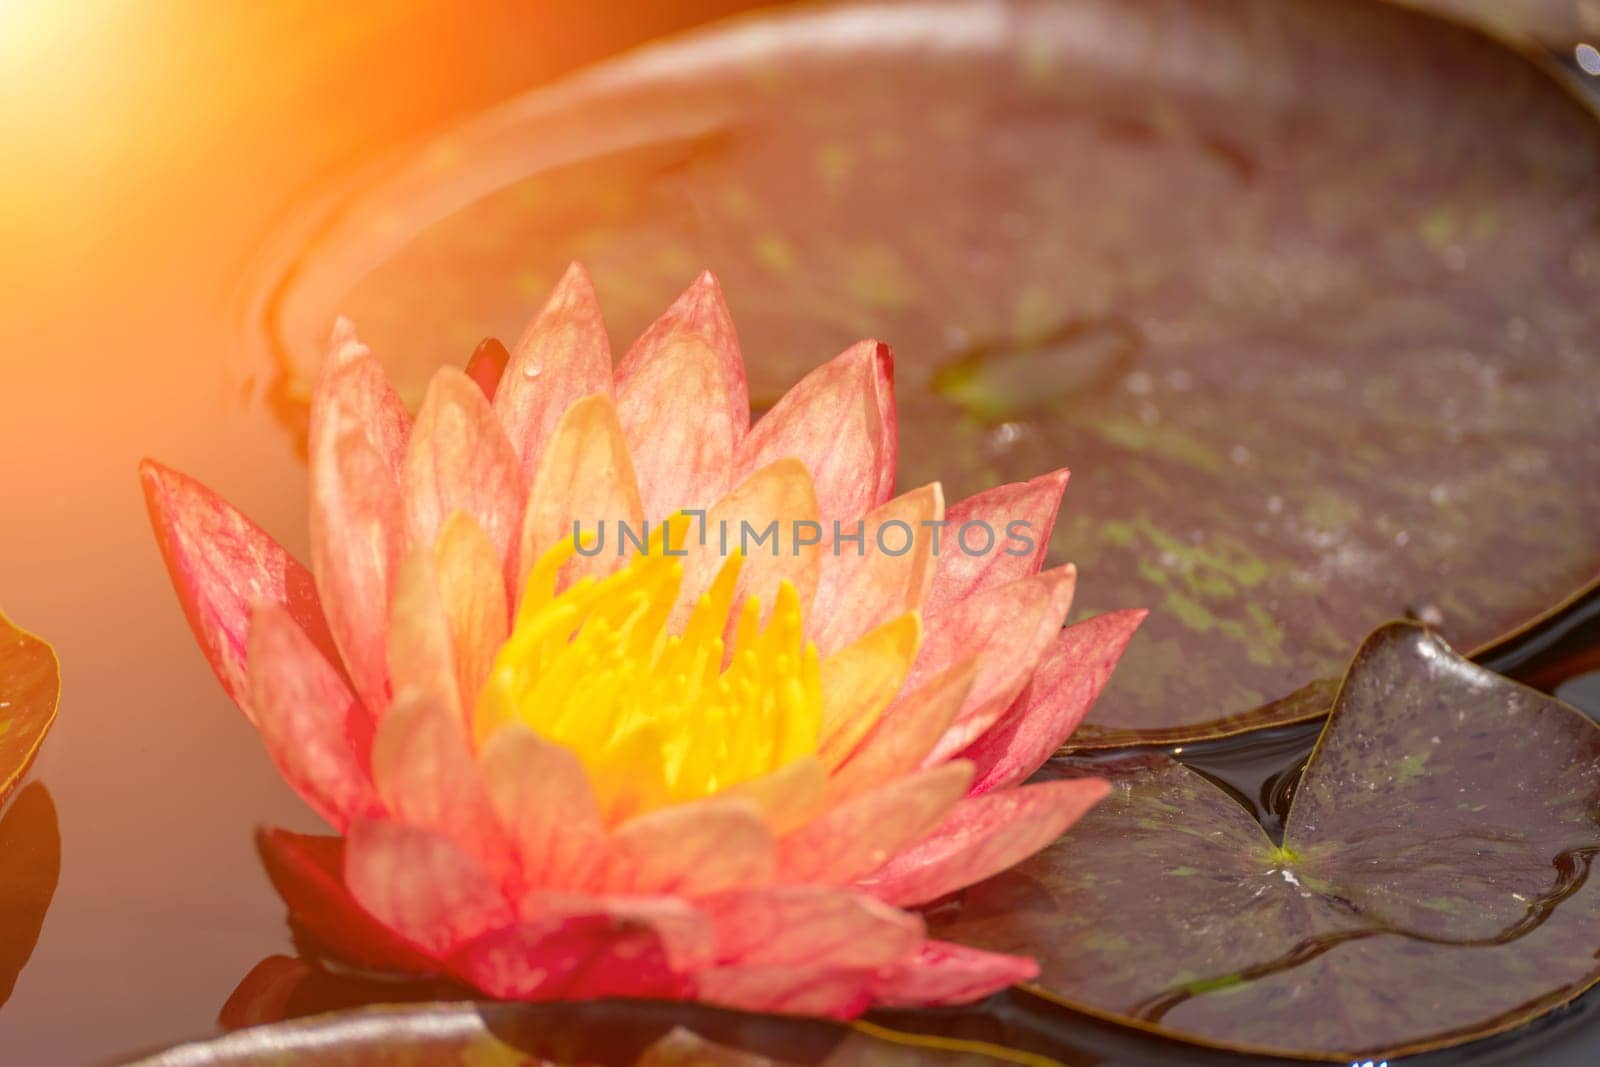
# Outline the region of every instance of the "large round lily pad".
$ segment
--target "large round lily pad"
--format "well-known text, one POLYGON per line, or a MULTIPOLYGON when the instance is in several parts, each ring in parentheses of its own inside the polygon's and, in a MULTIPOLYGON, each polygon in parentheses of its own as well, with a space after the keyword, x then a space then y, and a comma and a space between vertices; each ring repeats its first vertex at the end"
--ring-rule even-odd
POLYGON ((978 1043, 903 1034, 866 1024, 850 1026, 808 1020, 752 1016, 666 1003, 601 1002, 577 1005, 535 1005, 447 1003, 365 1008, 241 1030, 216 1040, 182 1046, 142 1061, 134 1067, 247 1067, 294 1064, 298 1067, 406 1067, 418 1064, 467 1067, 531 1064, 607 1067, 677 1067, 688 1064, 722 1067, 988 1067, 1043 1064, 1041 1058, 978 1043))
POLYGON ((1324 711, 1313 681, 1334 675, 1363 633, 1407 611, 1436 622, 1457 648, 1481 648, 1575 595, 1600 573, 1600 133, 1595 118, 1531 61, 1472 31, 1399 8, 1344 0, 1072 1, 1061 3, 927 3, 847 6, 743 20, 635 54, 492 112, 405 159, 293 239, 261 309, 286 370, 278 396, 291 411, 306 389, 335 312, 351 315, 414 398, 438 363, 461 360, 485 334, 512 339, 572 257, 591 267, 617 344, 627 343, 705 265, 722 277, 745 344, 754 401, 769 401, 808 368, 863 335, 888 339, 897 351, 903 488, 942 478, 950 498, 1066 464, 1074 470, 1052 551, 1082 566, 1077 616, 1142 605, 1154 611, 1077 740, 1094 744, 1195 737, 1324 711))
POLYGON ((1231 1048, 1347 1061, 1455 1044, 1517 1025, 1577 995, 1600 978, 1600 881, 1589 876, 1600 842, 1600 728, 1583 713, 1469 663, 1421 627, 1395 623, 1372 636, 1357 655, 1291 804, 1280 846, 1239 803, 1200 775, 1162 757, 1057 760, 1054 774, 1110 773, 1114 791, 1060 842, 1014 870, 980 885, 936 914, 930 925, 940 936, 1001 951, 1028 951, 1040 959, 1042 990, 1072 1006, 1188 1040, 1231 1048))

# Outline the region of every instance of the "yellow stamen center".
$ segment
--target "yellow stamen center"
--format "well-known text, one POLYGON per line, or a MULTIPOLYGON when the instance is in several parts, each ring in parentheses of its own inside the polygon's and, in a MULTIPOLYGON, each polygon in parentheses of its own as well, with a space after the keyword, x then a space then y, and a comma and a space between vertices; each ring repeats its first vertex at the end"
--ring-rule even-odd
POLYGON ((823 716, 817 649, 804 639, 800 601, 792 584, 780 583, 769 621, 761 627, 761 605, 749 597, 738 607, 730 645, 725 641, 741 563, 739 555, 730 556, 677 633, 668 629, 683 577, 682 559, 664 550, 683 546, 689 518, 680 514, 658 529, 644 553, 606 578, 584 577, 557 594, 556 580, 576 549, 570 538, 548 551, 532 568, 512 633, 500 650, 475 714, 479 744, 498 727, 515 720, 576 753, 589 772, 604 810, 611 819, 711 794, 776 770, 817 749, 823 716))

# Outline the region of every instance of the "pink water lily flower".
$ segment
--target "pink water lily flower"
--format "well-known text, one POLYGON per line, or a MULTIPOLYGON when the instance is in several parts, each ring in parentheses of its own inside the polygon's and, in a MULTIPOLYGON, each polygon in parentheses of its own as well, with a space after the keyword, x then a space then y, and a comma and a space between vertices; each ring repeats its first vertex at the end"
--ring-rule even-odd
POLYGON ((886 345, 862 341, 806 376, 752 427, 740 346, 716 280, 703 274, 614 367, 589 277, 575 265, 514 348, 505 371, 440 369, 413 419, 368 351, 342 323, 315 392, 310 421, 311 570, 242 515, 190 478, 148 461, 141 470, 156 534, 191 627, 225 688, 255 725, 285 779, 341 836, 263 833, 267 869, 298 920, 341 955, 364 965, 448 975, 495 997, 534 1000, 619 996, 696 999, 746 1009, 849 1017, 871 1006, 966 1002, 1036 974, 1034 962, 929 940, 914 908, 1005 869, 1055 839, 1106 790, 1098 779, 1023 783, 1061 744, 1095 699, 1144 613, 1112 612, 1063 629, 1075 581, 1072 567, 1040 570, 1067 472, 994 489, 946 508, 937 483, 894 497, 896 442, 892 360, 886 345), (725 552, 711 531, 775 521, 811 535, 725 552), (1000 531, 1003 548, 972 554, 951 543, 963 524, 1000 531), (622 528, 650 532, 620 553, 613 547, 622 528))

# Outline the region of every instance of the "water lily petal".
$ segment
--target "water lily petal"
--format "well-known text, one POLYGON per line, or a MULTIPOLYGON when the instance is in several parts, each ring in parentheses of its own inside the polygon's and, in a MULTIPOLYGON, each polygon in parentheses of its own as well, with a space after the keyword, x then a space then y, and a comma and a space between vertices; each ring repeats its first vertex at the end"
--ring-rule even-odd
POLYGON ((973 794, 985 793, 1020 783, 1046 762, 1071 734, 1095 702, 1136 629, 1148 613, 1142 610, 1126 610, 1099 615, 1062 630, 1040 661, 1027 686, 1004 716, 960 754, 978 768, 973 794))
MULTIPOLYGON (((1001 485, 949 506, 937 567, 926 607, 929 614, 941 612, 978 593, 1038 573, 1048 551, 1051 535, 1070 472, 1063 468, 1024 482, 1001 485), (961 527, 968 523, 981 524, 994 534, 994 550, 972 556, 961 549, 961 527), (1007 536, 1014 532, 1020 540, 1007 536)), ((985 544, 988 535, 968 534, 968 543, 985 544)))
POLYGON ((442 957, 460 945, 491 930, 503 928, 515 919, 511 908, 486 871, 465 852, 441 836, 421 828, 388 821, 357 820, 347 830, 344 855, 344 881, 356 901, 377 920, 433 956, 442 957))
POLYGON ((308 429, 308 455, 316 456, 331 439, 340 435, 350 426, 359 426, 396 485, 400 481, 413 418, 378 360, 356 336, 353 324, 341 317, 335 324, 329 351, 314 387, 308 429))
POLYGON ((717 959, 723 963, 753 966, 813 966, 867 968, 893 965, 919 949, 925 931, 920 918, 888 906, 872 896, 857 891, 817 885, 784 885, 760 890, 735 890, 704 899, 701 904, 715 921, 717 959))
POLYGON ((344 841, 341 837, 303 835, 280 829, 266 828, 257 831, 256 843, 270 880, 290 911, 291 916, 344 962, 366 969, 395 971, 409 974, 430 973, 439 969, 436 962, 379 922, 353 899, 342 880, 344 841))
POLYGON ((928 940, 911 960, 880 975, 874 989, 876 1002, 881 1005, 912 1007, 970 1003, 1010 986, 1031 980, 1039 975, 1039 966, 1032 959, 983 951, 944 941, 928 940))
POLYGON ((400 491, 385 461, 358 426, 327 439, 310 460, 312 498, 310 511, 312 568, 330 630, 359 697, 375 713, 387 705, 390 691, 385 646, 393 576, 406 547, 405 521, 400 491))
POLYGON ((707 969, 696 976, 696 997, 701 1001, 743 1011, 845 1019, 854 1018, 871 1006, 876 973, 869 969, 785 966, 734 966, 707 969))
POLYGON ((570 889, 583 885, 604 859, 604 832, 599 807, 587 774, 577 756, 568 749, 548 741, 517 723, 496 730, 478 755, 478 768, 489 800, 500 823, 506 829, 519 863, 522 885, 570 889))
POLYGON ((939 483, 932 483, 876 507, 865 516, 862 544, 835 544, 824 555, 814 607, 808 618, 812 637, 823 656, 837 650, 869 630, 904 612, 921 609, 930 589, 937 560, 933 555, 934 525, 943 519, 943 493, 939 483), (901 552, 903 539, 909 542, 901 552))
POLYGON ((704 508, 721 497, 731 488, 733 455, 749 426, 749 404, 744 368, 734 327, 718 283, 707 271, 638 339, 621 360, 616 371, 617 412, 636 461, 645 516, 658 519, 682 508, 704 508))
POLYGON ((719 797, 654 810, 622 823, 613 834, 603 885, 608 893, 669 894, 694 897, 733 887, 759 886, 771 881, 775 868, 775 845, 759 809, 750 801, 719 797))
POLYGON ((897 906, 906 907, 926 903, 945 894, 983 880, 1021 861, 1052 842, 1110 790, 1104 779, 1086 778, 1042 782, 962 800, 927 838, 859 881, 860 887, 897 906))
POLYGON ((805 756, 763 776, 738 783, 725 789, 721 795, 732 798, 749 800, 760 810, 773 836, 781 836, 803 825, 820 813, 826 805, 830 782, 828 773, 819 760, 811 756, 805 756))
POLYGON ((782 460, 757 470, 707 510, 703 524, 690 518, 683 575, 674 623, 680 629, 700 595, 708 589, 731 552, 743 554, 734 601, 736 605, 753 596, 763 605, 763 617, 769 616, 779 584, 787 579, 795 588, 802 611, 808 611, 816 592, 823 554, 820 542, 800 547, 795 535, 797 523, 808 523, 807 536, 820 530, 816 499, 808 471, 797 459, 782 460))
POLYGON ((534 1002, 622 997, 657 999, 683 999, 693 989, 689 978, 673 969, 661 937, 647 924, 598 911, 590 913, 553 915, 540 920, 521 922, 488 932, 459 947, 449 960, 451 970, 479 989, 496 998, 534 1002))
POLYGON ((509 632, 508 599, 494 546, 472 517, 459 511, 446 520, 434 548, 434 561, 437 573, 439 597, 451 639, 461 709, 471 711, 492 667, 493 659, 509 632))
MULTIPOLYGON (((465 721, 461 706, 455 652, 433 552, 420 546, 402 560, 395 572, 388 630, 387 657, 391 682, 397 698, 401 695, 424 696, 448 707, 465 721)), ((380 719, 387 717, 387 708, 380 719)))
POLYGON ((871 730, 904 684, 917 656, 922 636, 920 619, 916 613, 907 613, 881 626, 820 662, 820 673, 824 713, 818 756, 830 771, 842 764, 871 730))
POLYGON ((827 804, 831 807, 918 767, 947 730, 970 690, 977 671, 977 659, 969 659, 954 666, 912 692, 898 696, 852 754, 828 781, 827 804))
POLYGON ((579 263, 571 264, 543 307, 516 343, 494 396, 494 411, 520 458, 524 481, 532 485, 545 446, 567 408, 584 396, 612 391, 612 365, 607 334, 589 275, 579 263))
POLYGON ((311 573, 254 523, 196 480, 147 459, 139 468, 150 518, 165 562, 186 617, 199 645, 227 693, 253 721, 246 660, 250 615, 254 605, 267 601, 281 604, 325 659, 337 667, 341 662, 323 613, 311 573))
POLYGON ((402 480, 412 543, 434 544, 446 520, 458 511, 468 514, 487 535, 506 571, 526 502, 520 462, 481 389, 460 370, 444 366, 433 375, 411 435, 402 480))
POLYGON ((925 764, 935 763, 963 749, 996 722, 1017 697, 1060 629, 1070 606, 1075 583, 1076 569, 1068 565, 995 588, 984 590, 931 619, 922 649, 907 681, 908 692, 956 660, 978 656, 978 674, 950 729, 926 758, 925 764))
POLYGON ((379 816, 384 810, 368 776, 367 759, 372 740, 370 718, 353 695, 343 677, 326 661, 285 607, 266 601, 253 613, 248 650, 249 698, 263 742, 283 777, 329 824, 341 830, 353 819, 379 816))
POLYGON ((971 765, 959 760, 904 775, 842 804, 778 842, 778 862, 781 881, 844 884, 872 871, 931 832, 965 793, 973 775, 971 765))
POLYGON ((616 550, 619 523, 642 529, 642 508, 634 464, 610 396, 595 393, 578 400, 567 409, 545 447, 532 486, 520 538, 518 596, 535 559, 562 540, 573 535, 576 522, 584 534, 609 537, 596 556, 573 558, 562 573, 566 585, 582 574, 604 574, 615 568, 621 558, 616 550))
POLYGON ((743 475, 784 457, 798 457, 811 472, 823 521, 828 524, 835 520, 850 523, 892 496, 897 444, 893 391, 893 362, 888 345, 864 340, 802 378, 750 431, 738 450, 738 472, 743 475))
POLYGON ((422 690, 402 689, 378 727, 372 750, 372 780, 393 818, 414 826, 437 832, 463 848, 501 884, 509 884, 516 873, 511 843, 502 831, 470 751, 459 709, 422 690))

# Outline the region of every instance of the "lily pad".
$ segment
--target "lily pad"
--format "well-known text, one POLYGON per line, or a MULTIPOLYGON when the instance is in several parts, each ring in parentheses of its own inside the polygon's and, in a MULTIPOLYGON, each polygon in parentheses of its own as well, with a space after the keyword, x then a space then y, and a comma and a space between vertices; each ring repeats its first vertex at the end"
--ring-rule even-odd
POLYGON ((678 1067, 687 1063, 712 1067, 916 1067, 923 1064, 963 1067, 1046 1064, 1042 1058, 974 1042, 905 1034, 861 1022, 852 1026, 806 1020, 753 1016, 667 1003, 592 1002, 578 1005, 538 1005, 450 1003, 373 1007, 244 1029, 212 1041, 181 1046, 131 1067, 237 1067, 293 1064, 299 1067, 410 1067, 415 1064, 473 1067, 530 1063, 611 1067, 678 1067))
POLYGON ((1137 605, 1155 610, 1074 742, 1096 746, 1193 738, 1320 714, 1304 688, 1336 673, 1363 634, 1406 611, 1435 621, 1457 647, 1480 650, 1578 595, 1600 572, 1600 301, 1600 124, 1536 63, 1476 32, 1389 5, 1295 0, 1070 3, 846 5, 748 18, 646 49, 506 105, 379 169, 384 179, 307 216, 269 260, 260 306, 285 413, 299 412, 335 313, 349 314, 415 400, 435 366, 461 361, 486 334, 512 340, 573 257, 592 269, 616 344, 625 344, 704 266, 719 273, 737 318, 757 406, 850 342, 875 335, 896 347, 903 487, 941 478, 950 499, 1067 464, 1075 471, 1051 551, 1082 566, 1077 616, 1137 605))
POLYGON ((1039 990, 1076 1008, 1180 1039, 1238 1050, 1347 1061, 1445 1046, 1508 1029, 1576 996, 1600 977, 1600 880, 1588 877, 1600 838, 1600 727, 1576 709, 1475 666, 1421 627, 1397 623, 1375 632, 1358 653, 1291 803, 1280 845, 1237 802, 1202 776, 1161 756, 1056 760, 1051 774, 1109 774, 1116 788, 1066 838, 1016 869, 974 888, 930 917, 936 935, 989 949, 1032 952, 1042 965, 1039 990))
POLYGON ((53 650, 46 642, 20 629, 0 612, 0 803, 14 789, 31 764, 56 715, 60 686, 59 668, 53 650))

